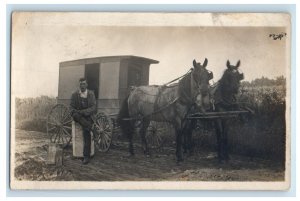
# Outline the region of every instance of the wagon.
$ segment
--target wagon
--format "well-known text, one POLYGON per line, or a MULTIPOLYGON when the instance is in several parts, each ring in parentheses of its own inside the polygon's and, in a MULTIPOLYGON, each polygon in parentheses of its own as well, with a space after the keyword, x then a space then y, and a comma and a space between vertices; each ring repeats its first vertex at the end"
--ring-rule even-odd
POLYGON ((128 94, 132 86, 149 85, 149 71, 150 65, 159 63, 158 61, 142 57, 134 56, 109 56, 105 57, 88 58, 62 62, 59 65, 59 73, 58 92, 57 103, 50 111, 47 118, 47 133, 52 143, 60 144, 65 147, 71 142, 72 136, 72 119, 69 108, 72 93, 77 90, 79 78, 84 77, 88 80, 88 89, 93 90, 94 91, 97 103, 97 113, 95 117, 94 124, 100 135, 94 136, 95 144, 99 151, 104 152, 108 151, 112 141, 112 137, 114 129, 116 117, 119 111, 122 102, 128 94))

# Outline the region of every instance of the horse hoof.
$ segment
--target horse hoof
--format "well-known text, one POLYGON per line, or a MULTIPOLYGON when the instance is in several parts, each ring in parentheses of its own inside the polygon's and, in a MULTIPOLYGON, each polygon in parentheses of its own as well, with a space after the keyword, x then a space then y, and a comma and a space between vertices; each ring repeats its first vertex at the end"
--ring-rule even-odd
POLYGON ((148 151, 144 151, 144 154, 147 158, 151 156, 150 152, 148 151))
POLYGON ((183 162, 185 160, 182 158, 178 159, 177 160, 177 164, 179 164, 183 162))
POLYGON ((133 153, 129 153, 129 154, 125 156, 128 158, 132 158, 136 155, 133 153))
POLYGON ((218 163, 218 164, 223 165, 225 163, 224 160, 220 160, 219 158, 218 163))
POLYGON ((228 156, 227 157, 226 155, 225 160, 227 163, 230 159, 230 157, 228 156))
POLYGON ((226 165, 230 162, 229 161, 225 159, 221 159, 220 161, 220 158, 218 162, 220 166, 221 165, 226 165))
POLYGON ((194 156, 194 152, 189 152, 188 156, 190 157, 194 156))

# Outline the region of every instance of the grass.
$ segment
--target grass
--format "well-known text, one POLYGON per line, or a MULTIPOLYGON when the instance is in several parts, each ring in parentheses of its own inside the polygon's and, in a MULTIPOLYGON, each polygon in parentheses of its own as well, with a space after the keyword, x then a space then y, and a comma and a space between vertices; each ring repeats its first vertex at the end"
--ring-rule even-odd
POLYGON ((56 103, 56 99, 51 97, 43 96, 35 98, 26 98, 24 99, 16 98, 16 128, 18 129, 34 131, 46 132, 46 122, 47 116, 51 109, 56 103))
MULTIPOLYGON (((285 140, 286 136, 285 129, 285 111, 286 107, 285 102, 285 96, 286 92, 284 86, 276 85, 272 86, 248 85, 246 86, 242 86, 238 99, 241 105, 246 106, 254 110, 255 114, 243 119, 232 119, 230 123, 229 137, 228 135, 230 152, 246 155, 252 157, 261 157, 284 162, 285 154, 285 140)), ((46 121, 47 115, 52 107, 56 104, 56 99, 46 96, 42 96, 37 98, 16 99, 16 128, 26 130, 46 132, 46 121)), ((198 150, 207 149, 216 150, 216 137, 212 126, 204 127, 204 129, 196 130, 194 136, 194 142, 198 150)), ((175 137, 174 134, 164 132, 166 144, 174 146, 175 137)), ((174 132, 170 128, 168 132, 174 132)))

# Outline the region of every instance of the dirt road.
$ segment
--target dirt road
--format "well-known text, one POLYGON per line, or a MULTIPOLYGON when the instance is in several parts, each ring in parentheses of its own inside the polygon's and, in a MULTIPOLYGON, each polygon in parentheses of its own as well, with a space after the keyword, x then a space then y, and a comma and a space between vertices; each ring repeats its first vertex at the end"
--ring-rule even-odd
POLYGON ((186 181, 190 180, 205 181, 280 181, 284 180, 284 171, 271 161, 259 159, 253 159, 236 155, 231 155, 230 163, 223 165, 218 164, 216 156, 214 152, 205 152, 197 153, 189 157, 185 156, 185 161, 181 165, 176 164, 175 155, 175 150, 170 147, 158 152, 153 152, 151 157, 145 157, 137 144, 136 146, 136 157, 128 157, 126 142, 115 142, 107 153, 101 153, 97 152, 88 165, 82 165, 80 159, 72 157, 72 148, 68 147, 64 152, 64 165, 58 168, 52 165, 46 164, 49 139, 45 133, 30 131, 16 130, 15 165, 15 177, 19 180, 53 180, 68 181, 72 180, 81 181, 118 181, 163 180, 181 180, 186 181))

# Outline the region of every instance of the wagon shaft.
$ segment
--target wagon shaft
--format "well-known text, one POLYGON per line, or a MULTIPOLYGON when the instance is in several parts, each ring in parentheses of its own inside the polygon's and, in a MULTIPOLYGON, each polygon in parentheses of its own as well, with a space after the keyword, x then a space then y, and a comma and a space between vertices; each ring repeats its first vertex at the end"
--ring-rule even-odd
POLYGON ((250 112, 248 111, 227 111, 223 112, 215 112, 199 113, 195 113, 188 116, 187 119, 209 119, 226 118, 232 118, 236 117, 241 114, 247 114, 250 112))
POLYGON ((225 118, 234 118, 238 116, 239 115, 219 115, 215 116, 197 116, 199 117, 195 116, 191 117, 187 117, 187 119, 210 119, 225 118))

